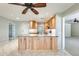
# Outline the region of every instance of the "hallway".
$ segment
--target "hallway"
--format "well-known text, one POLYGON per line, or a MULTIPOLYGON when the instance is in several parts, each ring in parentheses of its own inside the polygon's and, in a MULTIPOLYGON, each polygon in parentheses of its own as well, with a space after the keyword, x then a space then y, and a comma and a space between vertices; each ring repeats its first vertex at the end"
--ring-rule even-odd
POLYGON ((68 37, 70 38, 66 38, 66 43, 65 41, 66 47, 66 51, 68 51, 71 55, 75 56, 79 56, 79 37, 68 37))

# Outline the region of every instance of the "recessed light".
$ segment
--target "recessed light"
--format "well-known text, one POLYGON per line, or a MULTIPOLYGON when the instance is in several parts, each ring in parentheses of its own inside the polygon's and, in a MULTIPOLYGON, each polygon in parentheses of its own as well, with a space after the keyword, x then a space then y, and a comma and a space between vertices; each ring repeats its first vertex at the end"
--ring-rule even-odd
POLYGON ((16 19, 20 19, 18 16, 16 19))
POLYGON ((44 19, 44 17, 43 17, 39 19, 44 19))

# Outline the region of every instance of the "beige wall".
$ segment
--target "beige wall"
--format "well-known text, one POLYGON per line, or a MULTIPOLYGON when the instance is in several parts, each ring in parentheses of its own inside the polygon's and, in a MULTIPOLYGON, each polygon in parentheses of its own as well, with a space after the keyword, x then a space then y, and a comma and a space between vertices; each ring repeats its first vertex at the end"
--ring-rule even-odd
POLYGON ((71 25, 71 30, 72 34, 70 35, 77 37, 79 37, 79 23, 76 23, 71 25))
POLYGON ((8 19, 1 17, 0 18, 0 41, 5 41, 9 40, 9 23, 13 23, 13 22, 8 20, 8 19))
POLYGON ((56 34, 58 37, 57 36, 58 45, 58 49, 62 49, 62 44, 61 46, 62 42, 62 39, 61 34, 62 36, 61 28, 61 24, 62 24, 61 20, 62 20, 61 16, 57 15, 56 16, 56 34))
POLYGON ((27 22, 22 22, 19 21, 15 22, 16 26, 15 24, 16 28, 16 36, 21 35, 28 35, 29 31, 29 23, 27 22))
POLYGON ((75 4, 71 6, 73 7, 71 7, 62 13, 62 16, 66 16, 72 14, 79 12, 79 3, 75 3, 75 4))

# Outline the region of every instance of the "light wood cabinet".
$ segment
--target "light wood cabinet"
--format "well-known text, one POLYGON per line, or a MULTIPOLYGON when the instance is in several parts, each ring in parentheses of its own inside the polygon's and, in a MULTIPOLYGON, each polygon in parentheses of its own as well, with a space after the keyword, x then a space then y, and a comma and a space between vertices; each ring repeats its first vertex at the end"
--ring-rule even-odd
POLYGON ((26 39, 25 38, 27 37, 19 37, 18 40, 18 50, 25 50, 26 49, 25 46, 26 48, 25 44, 26 46, 25 42, 26 44, 26 39))
POLYGON ((33 50, 38 50, 39 48, 39 39, 38 41, 37 37, 33 37, 32 40, 33 38, 33 50))
POLYGON ((57 50, 57 41, 56 37, 48 37, 44 36, 46 37, 41 36, 43 37, 39 36, 41 37, 33 36, 35 37, 31 36, 31 37, 26 36, 24 37, 19 37, 18 40, 18 50, 22 51, 27 50, 54 50, 52 51, 57 50))
POLYGON ((54 51, 57 50, 57 41, 56 37, 52 37, 51 40, 51 44, 52 48, 50 48, 54 51))
POLYGON ((48 22, 46 22, 44 23, 45 29, 48 29, 48 25, 49 27, 48 22))
POLYGON ((30 29, 37 29, 37 22, 33 20, 31 21, 30 22, 30 29))
POLYGON ((50 27, 51 29, 55 29, 56 27, 56 18, 54 16, 51 20, 50 27))
POLYGON ((55 29, 56 27, 56 17, 54 17, 56 16, 52 17, 47 21, 45 23, 45 29, 48 29, 48 27, 51 29, 55 29))
POLYGON ((46 23, 45 21, 44 25, 45 33, 47 33, 48 27, 49 26, 47 21, 46 23))

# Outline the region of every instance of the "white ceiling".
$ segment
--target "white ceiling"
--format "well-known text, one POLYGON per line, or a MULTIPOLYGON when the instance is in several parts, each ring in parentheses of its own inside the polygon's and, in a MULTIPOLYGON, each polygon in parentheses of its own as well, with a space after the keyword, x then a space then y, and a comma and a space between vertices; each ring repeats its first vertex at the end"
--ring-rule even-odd
POLYGON ((61 13, 65 11, 73 5, 75 4, 71 3, 47 3, 47 7, 43 8, 37 8, 35 9, 39 11, 39 15, 35 15, 32 11, 28 10, 28 11, 25 15, 21 14, 22 10, 26 7, 21 6, 13 5, 5 3, 0 3, 0 16, 13 20, 18 21, 24 21, 33 20, 37 20, 41 21, 46 20, 52 16, 58 13, 61 13))

